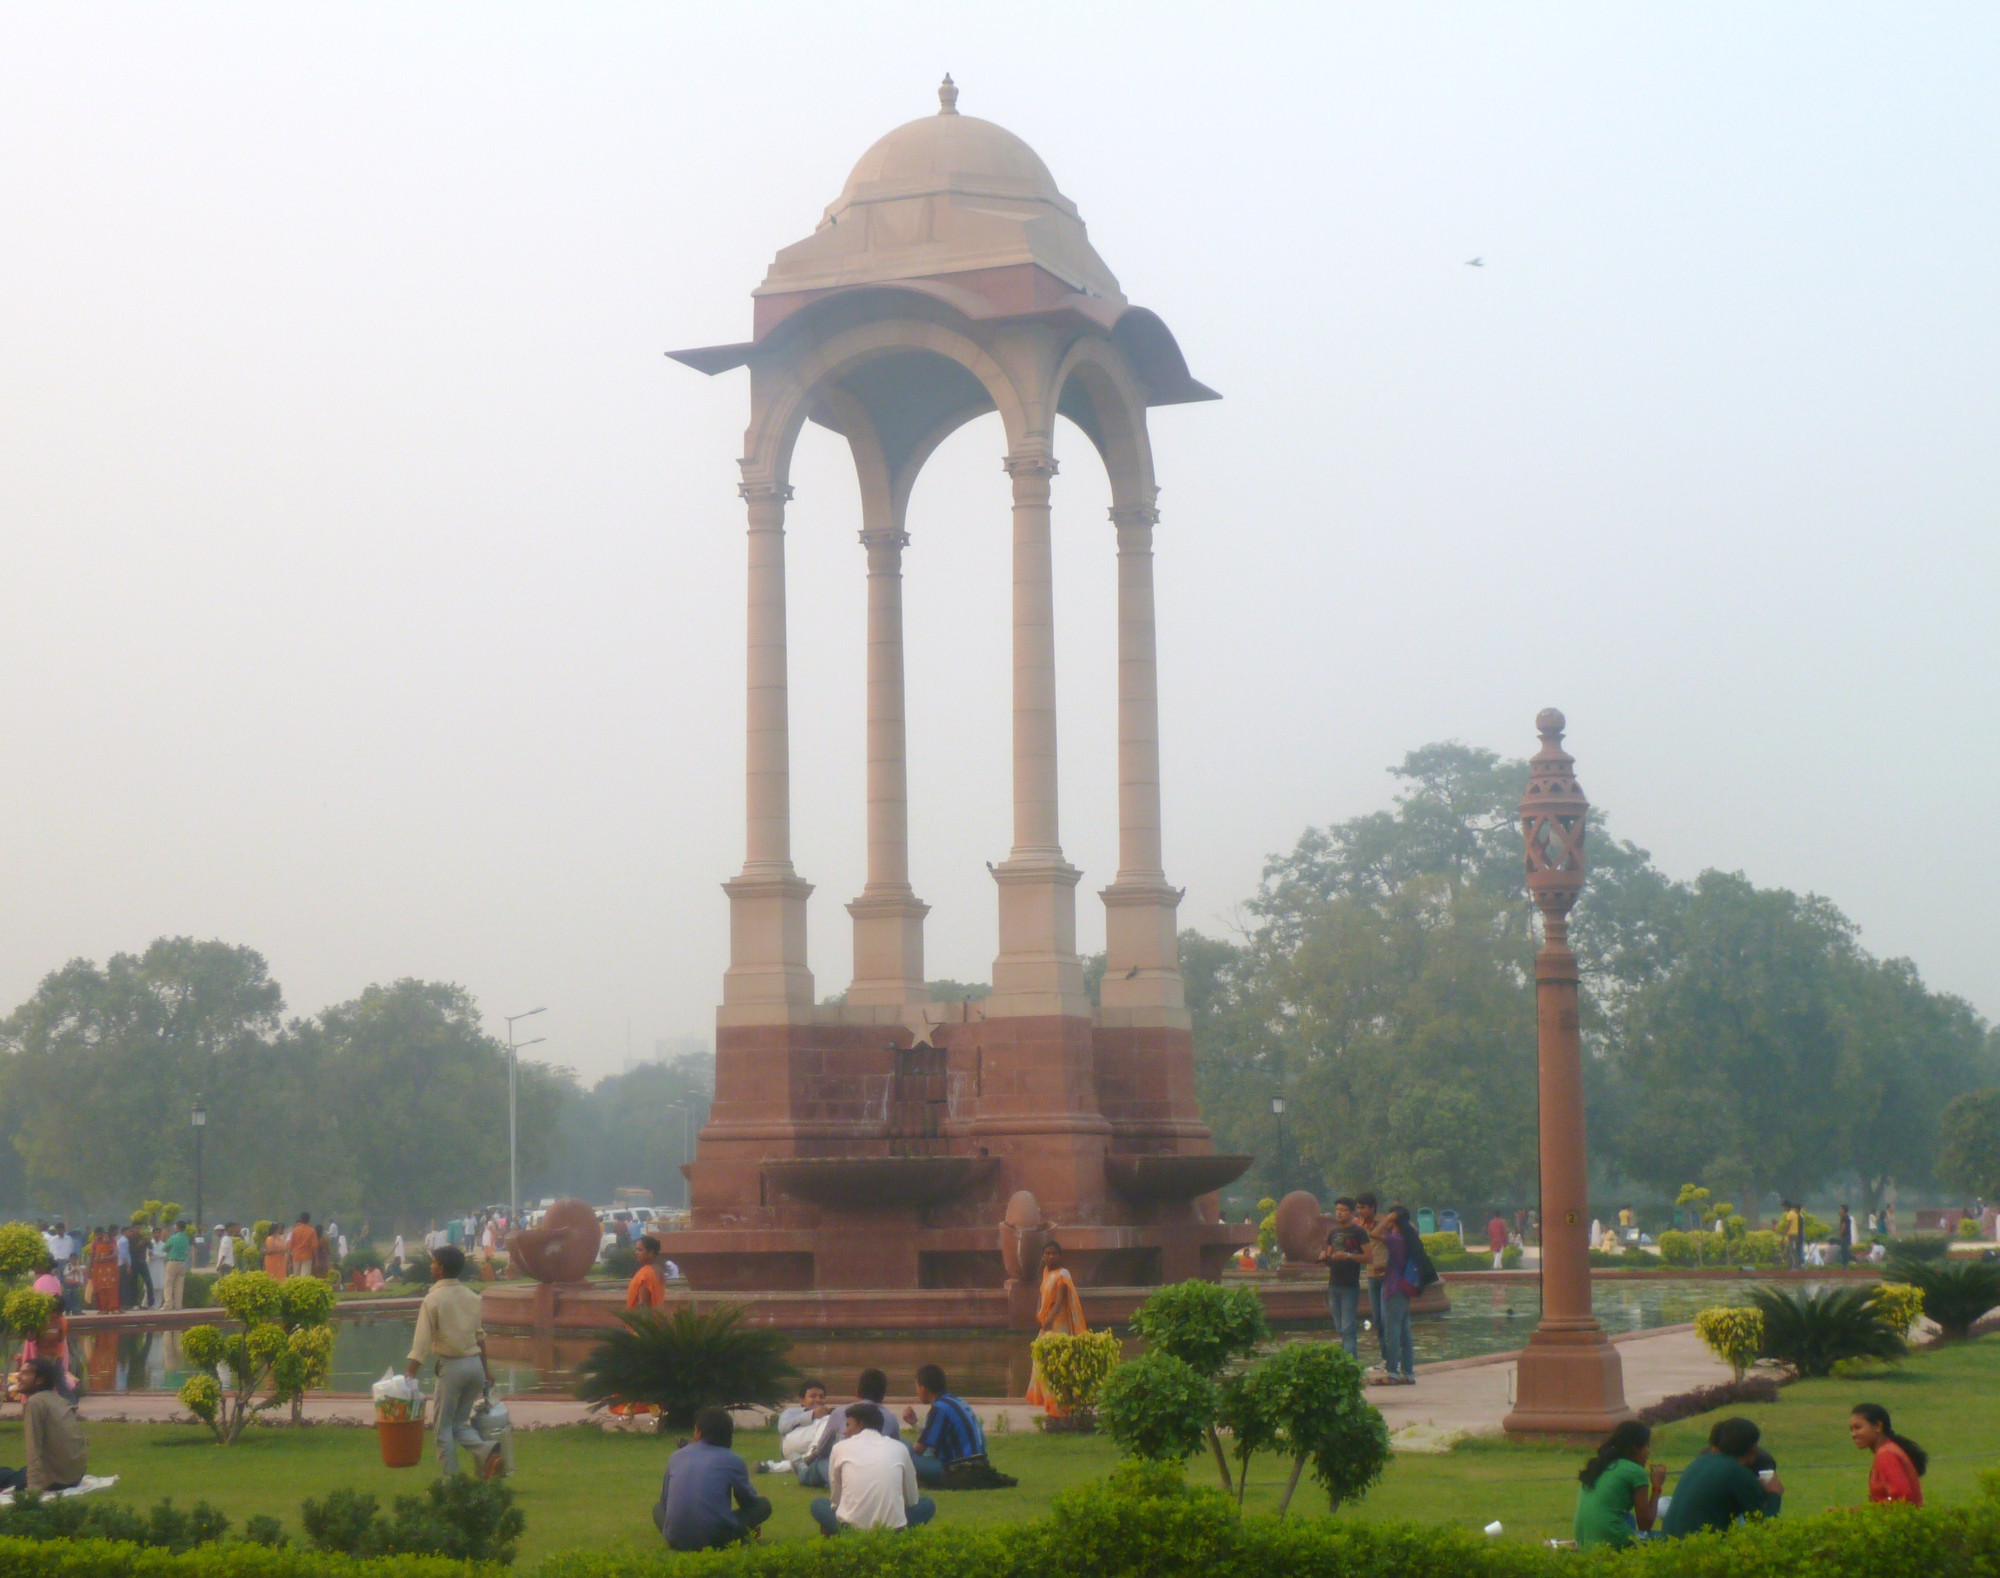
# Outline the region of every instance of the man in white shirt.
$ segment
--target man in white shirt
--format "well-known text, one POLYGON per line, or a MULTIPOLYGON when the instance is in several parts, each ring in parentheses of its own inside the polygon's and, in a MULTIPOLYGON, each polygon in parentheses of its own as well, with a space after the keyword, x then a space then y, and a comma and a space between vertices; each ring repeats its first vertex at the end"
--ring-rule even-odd
POLYGON ((874 1402, 860 1402, 847 1406, 843 1438, 833 1446, 829 1461, 829 1497, 815 1498, 809 1511, 826 1536, 834 1536, 846 1529, 902 1529, 927 1523, 937 1512, 933 1499, 921 1496, 909 1448, 884 1433, 886 1415, 874 1402))
POLYGON ((217 1231, 215 1269, 218 1275, 235 1271, 237 1267, 237 1242, 234 1232, 235 1224, 231 1223, 217 1231))

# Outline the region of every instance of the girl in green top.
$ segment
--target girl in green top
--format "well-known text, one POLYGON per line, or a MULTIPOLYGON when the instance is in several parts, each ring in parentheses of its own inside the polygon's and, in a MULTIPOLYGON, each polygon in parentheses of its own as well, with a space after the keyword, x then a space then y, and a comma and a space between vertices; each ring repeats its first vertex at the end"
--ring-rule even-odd
POLYGON ((1649 1467, 1651 1427, 1637 1421, 1626 1421, 1617 1426, 1579 1473, 1580 1489, 1574 1524, 1575 1539, 1580 1548, 1599 1546, 1620 1548, 1632 1543, 1636 1532, 1650 1531, 1655 1519, 1659 1493, 1667 1473, 1664 1465, 1649 1467))

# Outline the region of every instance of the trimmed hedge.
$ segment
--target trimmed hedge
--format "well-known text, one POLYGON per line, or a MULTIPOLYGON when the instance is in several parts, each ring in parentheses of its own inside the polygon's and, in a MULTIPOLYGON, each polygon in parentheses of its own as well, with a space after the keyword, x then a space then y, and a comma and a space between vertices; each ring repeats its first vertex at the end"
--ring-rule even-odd
MULTIPOLYGON (((1880 1578, 1892 1574, 1978 1575, 2000 1571, 2000 1510, 1992 1504, 1934 1509, 1880 1506, 1807 1519, 1779 1518, 1720 1535, 1640 1545, 1625 1553, 1556 1551, 1518 1539, 1489 1539, 1466 1529, 1309 1518, 1243 1517, 1216 1491, 1189 1489, 1155 1465, 1121 1480, 1067 1491, 1044 1520, 1007 1526, 929 1528, 909 1533, 781 1541, 701 1555, 577 1553, 551 1558, 536 1578, 1043 1578, 1274 1578, 1688 1578, 1880 1578)), ((324 1553, 229 1543, 180 1554, 112 1542, 0 1540, 0 1578, 467 1578, 506 1570, 430 1557, 351 1558, 324 1553)))

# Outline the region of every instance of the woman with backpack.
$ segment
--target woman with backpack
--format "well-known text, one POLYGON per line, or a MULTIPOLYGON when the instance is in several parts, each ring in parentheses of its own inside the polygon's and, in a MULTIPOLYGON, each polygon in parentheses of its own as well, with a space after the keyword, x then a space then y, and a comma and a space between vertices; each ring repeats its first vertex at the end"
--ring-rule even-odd
POLYGON ((1423 1286, 1422 1269, 1428 1263, 1407 1209, 1401 1204, 1390 1205, 1383 1240, 1389 1257, 1382 1290, 1383 1341, 1387 1385, 1415 1385, 1410 1305, 1423 1286))

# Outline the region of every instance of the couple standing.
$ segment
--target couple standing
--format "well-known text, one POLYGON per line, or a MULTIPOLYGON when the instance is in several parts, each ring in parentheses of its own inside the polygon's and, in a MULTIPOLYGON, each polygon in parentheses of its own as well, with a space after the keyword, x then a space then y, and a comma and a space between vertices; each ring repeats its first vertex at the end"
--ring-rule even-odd
POLYGON ((1335 1201, 1333 1224, 1319 1258, 1329 1266, 1329 1303, 1335 1330, 1347 1354, 1357 1359, 1362 1272, 1366 1270, 1369 1307, 1382 1348, 1383 1370, 1370 1374, 1371 1381, 1389 1385, 1415 1385, 1411 1303, 1424 1284, 1425 1260, 1405 1208, 1394 1204, 1386 1215, 1379 1215, 1377 1196, 1371 1191, 1340 1198, 1335 1201))

